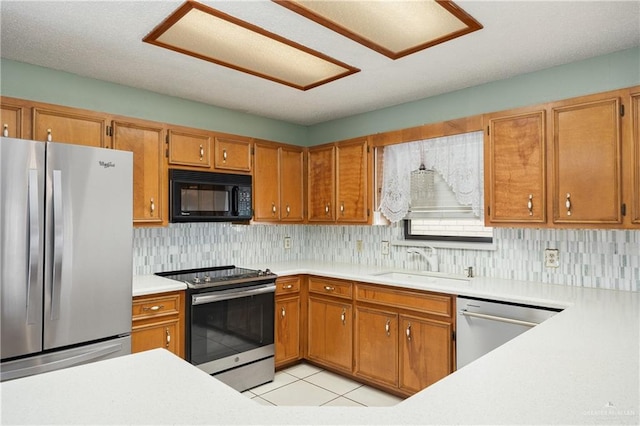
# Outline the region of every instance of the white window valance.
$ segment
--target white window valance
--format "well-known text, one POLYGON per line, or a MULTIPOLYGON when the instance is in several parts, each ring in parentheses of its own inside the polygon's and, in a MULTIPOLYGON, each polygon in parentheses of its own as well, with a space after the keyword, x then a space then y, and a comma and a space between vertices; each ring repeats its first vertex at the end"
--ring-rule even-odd
POLYGON ((470 206, 476 216, 480 217, 482 211, 483 159, 482 149, 483 143, 483 132, 474 132, 457 135, 424 140, 388 146, 384 148, 382 192, 380 206, 381 213, 393 223, 402 220, 410 210, 411 192, 411 173, 421 167, 438 172, 455 194, 456 199, 461 205, 470 206))

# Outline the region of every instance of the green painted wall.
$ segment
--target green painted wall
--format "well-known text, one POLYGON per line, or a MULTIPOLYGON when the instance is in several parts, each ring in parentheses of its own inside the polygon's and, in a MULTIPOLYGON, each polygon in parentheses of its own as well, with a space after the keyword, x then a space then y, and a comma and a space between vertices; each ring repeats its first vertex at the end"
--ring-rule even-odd
POLYGON ((3 58, 0 63, 0 94, 7 96, 62 105, 186 126, 272 140, 301 145, 306 143, 308 128, 303 126, 257 116, 135 88, 84 77, 69 73, 9 60, 3 58))
POLYGON ((273 140, 307 146, 462 117, 626 87, 640 85, 640 47, 630 49, 456 91, 420 100, 307 127, 239 112, 63 72, 4 59, 0 60, 0 91, 2 95, 76 107, 140 118, 273 140))
POLYGON ((410 127, 484 113, 568 98, 622 88, 640 85, 640 48, 637 47, 589 59, 518 76, 383 109, 314 125, 309 130, 309 145, 316 145, 322 143, 410 127))

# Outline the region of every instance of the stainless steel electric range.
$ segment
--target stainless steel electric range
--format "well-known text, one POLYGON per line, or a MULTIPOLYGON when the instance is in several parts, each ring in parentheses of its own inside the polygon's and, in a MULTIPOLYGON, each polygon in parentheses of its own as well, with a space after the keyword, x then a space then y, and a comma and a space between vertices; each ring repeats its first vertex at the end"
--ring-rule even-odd
POLYGON ((267 270, 255 270, 230 266, 216 267, 156 273, 156 275, 186 283, 187 289, 185 323, 186 360, 237 390, 243 391, 273 380, 275 368, 274 359, 274 304, 276 275, 267 270))

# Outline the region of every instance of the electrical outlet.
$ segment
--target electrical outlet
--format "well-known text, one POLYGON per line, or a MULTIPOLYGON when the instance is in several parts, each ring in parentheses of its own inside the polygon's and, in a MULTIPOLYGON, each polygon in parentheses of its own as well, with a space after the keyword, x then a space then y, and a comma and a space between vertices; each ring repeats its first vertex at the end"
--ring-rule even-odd
POLYGON ((390 253, 390 245, 389 241, 382 241, 381 245, 381 249, 382 255, 389 255, 390 253))
POLYGON ((284 237, 284 248, 287 249, 291 249, 291 237, 284 237))
POLYGON ((545 267, 550 268, 558 268, 559 266, 559 254, 558 249, 545 249, 544 254, 544 263, 545 267))
POLYGON ((356 251, 358 252, 362 252, 363 250, 363 241, 361 240, 357 240, 356 243, 356 251))

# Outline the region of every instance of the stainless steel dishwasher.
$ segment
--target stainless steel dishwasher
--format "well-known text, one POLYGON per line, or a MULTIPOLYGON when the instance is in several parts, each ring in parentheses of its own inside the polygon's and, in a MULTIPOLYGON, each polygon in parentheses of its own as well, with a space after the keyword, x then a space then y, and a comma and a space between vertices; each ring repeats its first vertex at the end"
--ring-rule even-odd
POLYGON ((561 309, 550 308, 460 296, 457 300, 457 326, 456 339, 457 369, 459 369, 558 313, 561 309))

